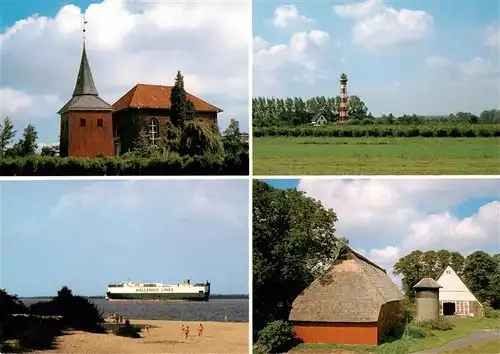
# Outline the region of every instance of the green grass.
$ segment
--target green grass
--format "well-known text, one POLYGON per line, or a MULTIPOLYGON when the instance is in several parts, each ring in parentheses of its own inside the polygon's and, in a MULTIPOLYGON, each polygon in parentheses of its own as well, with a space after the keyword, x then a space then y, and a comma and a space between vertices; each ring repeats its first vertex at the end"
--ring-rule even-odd
POLYGON ((500 340, 496 340, 494 341, 493 341, 474 346, 469 346, 465 348, 457 350, 449 351, 443 353, 452 354, 498 354, 500 350, 499 351, 500 345, 500 340))
POLYGON ((253 138, 253 174, 258 175, 350 175, 361 174, 365 175, 420 174, 500 174, 500 138, 364 138, 278 137, 253 138))
POLYGON ((331 352, 335 350, 343 350, 349 353, 393 354, 404 354, 443 346, 448 342, 465 336, 473 329, 489 329, 500 328, 500 323, 498 319, 484 318, 453 318, 449 320, 454 324, 454 329, 447 331, 426 331, 424 338, 416 338, 412 333, 419 332, 414 325, 410 325, 408 330, 409 334, 398 340, 376 346, 345 345, 329 344, 316 344, 306 343, 300 344, 291 351, 294 352, 316 352, 320 353, 331 352))

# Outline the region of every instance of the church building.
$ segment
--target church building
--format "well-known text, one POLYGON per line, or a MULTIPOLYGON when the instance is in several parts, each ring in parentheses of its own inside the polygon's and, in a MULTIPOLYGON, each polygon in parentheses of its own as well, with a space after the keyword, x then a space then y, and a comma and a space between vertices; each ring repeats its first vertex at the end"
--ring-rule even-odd
MULTIPOLYGON (((76 85, 71 99, 59 110, 60 120, 60 157, 85 157, 114 156, 131 151, 134 140, 141 128, 145 128, 150 137, 152 145, 162 135, 166 133, 166 127, 165 123, 169 118, 171 105, 170 98, 172 86, 137 84, 112 105, 100 98, 94 82, 86 52, 84 40, 82 55, 76 85)), ((223 110, 208 103, 193 95, 186 93, 187 99, 193 103, 196 112, 195 117, 217 125, 217 115, 223 110)))

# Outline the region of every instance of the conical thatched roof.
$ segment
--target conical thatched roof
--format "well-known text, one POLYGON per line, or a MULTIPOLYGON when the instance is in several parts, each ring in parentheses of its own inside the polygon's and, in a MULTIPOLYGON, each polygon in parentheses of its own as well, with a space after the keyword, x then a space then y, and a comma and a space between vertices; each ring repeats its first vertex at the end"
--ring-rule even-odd
POLYGON ((443 287, 434 280, 435 279, 429 278, 422 278, 418 283, 413 286, 413 288, 418 289, 438 289, 443 287))
POLYGON ((325 322, 364 323, 377 322, 382 305, 389 302, 403 300, 403 295, 384 270, 364 257, 350 249, 345 260, 335 262, 324 275, 314 281, 294 300, 289 317, 290 321, 325 322))

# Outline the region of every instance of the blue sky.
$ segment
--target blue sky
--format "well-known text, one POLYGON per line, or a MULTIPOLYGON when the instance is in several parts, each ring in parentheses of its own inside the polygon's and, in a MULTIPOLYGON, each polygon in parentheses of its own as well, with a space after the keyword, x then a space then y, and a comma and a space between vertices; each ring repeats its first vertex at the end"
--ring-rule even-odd
POLYGON ((255 2, 253 6, 254 67, 253 96, 292 96, 309 97, 317 95, 336 96, 339 91, 338 78, 343 71, 348 75, 348 94, 360 96, 373 114, 394 113, 447 114, 461 110, 479 113, 483 110, 498 108, 499 84, 499 6, 497 1, 393 1, 370 0, 363 1, 297 2, 255 2))
POLYGON ((175 283, 190 279, 194 282, 211 281, 213 294, 248 293, 249 256, 248 217, 248 180, 184 180, 150 181, 34 181, 0 182, 1 209, 2 265, 0 275, 0 287, 23 296, 52 296, 65 284, 76 293, 84 295, 104 295, 108 284, 127 280, 175 283))
POLYGON ((240 121, 241 130, 248 131, 248 70, 249 66, 248 51, 251 37, 250 26, 235 26, 235 24, 250 23, 250 12, 247 5, 242 3, 211 3, 133 2, 122 0, 87 1, 71 0, 26 0, 20 1, 2 0, 0 6, 0 44, 2 60, 2 81, 0 85, 0 95, 2 99, 0 110, 1 117, 9 116, 15 121, 19 134, 29 122, 34 124, 39 132, 39 143, 51 144, 58 142, 60 120, 57 112, 71 96, 75 84, 82 48, 82 20, 84 12, 87 19, 87 52, 97 89, 101 97, 111 104, 115 102, 137 83, 172 85, 177 70, 181 70, 185 77, 185 87, 187 91, 223 109, 224 113, 219 116, 219 125, 223 130, 227 127, 230 117, 240 121))
POLYGON ((363 253, 382 266, 390 270, 398 259, 416 249, 427 250, 447 249, 451 251, 458 251, 465 255, 477 250, 482 250, 492 253, 500 253, 498 242, 498 231, 500 227, 500 179, 398 179, 334 180, 305 178, 301 180, 295 179, 279 179, 263 180, 277 188, 294 188, 305 191, 307 195, 321 201, 326 207, 333 208, 337 214, 336 235, 349 239, 351 247, 363 253))

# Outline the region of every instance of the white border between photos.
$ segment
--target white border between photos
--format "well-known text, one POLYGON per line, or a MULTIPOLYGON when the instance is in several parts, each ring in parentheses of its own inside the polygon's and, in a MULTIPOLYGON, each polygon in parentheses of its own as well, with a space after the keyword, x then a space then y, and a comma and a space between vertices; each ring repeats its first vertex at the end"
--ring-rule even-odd
POLYGON ((252 179, 266 180, 289 179, 295 179, 333 180, 357 180, 361 179, 365 180, 369 179, 378 180, 411 180, 434 179, 496 179, 500 178, 500 175, 335 175, 331 176, 327 175, 313 175, 291 176, 277 176, 259 175, 257 176, 252 176, 252 179))
POLYGON ((249 242, 248 251, 248 297, 249 295, 248 304, 248 353, 253 353, 253 269, 252 265, 253 257, 253 225, 252 221, 253 211, 253 196, 252 192, 253 188, 253 130, 252 117, 253 81, 253 0, 248 0, 248 28, 250 33, 248 45, 248 134, 249 168, 248 183, 248 191, 249 195, 248 206, 248 244, 249 242))
POLYGON ((160 175, 156 176, 62 176, 32 177, 28 176, 8 177, 0 177, 0 181, 7 181, 11 182, 20 181, 56 181, 60 180, 65 181, 112 181, 116 180, 120 181, 135 180, 153 180, 157 181, 162 180, 246 180, 250 178, 249 176, 207 176, 203 175, 197 176, 185 176, 181 175, 169 176, 163 176, 160 175))

